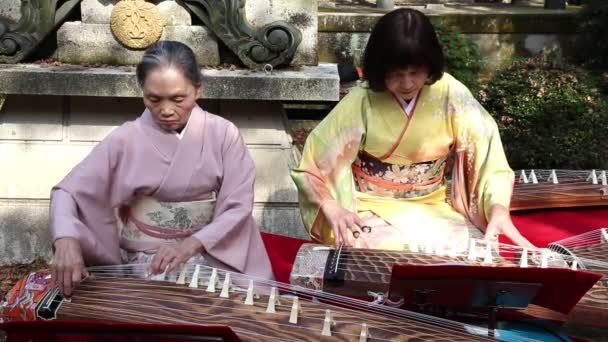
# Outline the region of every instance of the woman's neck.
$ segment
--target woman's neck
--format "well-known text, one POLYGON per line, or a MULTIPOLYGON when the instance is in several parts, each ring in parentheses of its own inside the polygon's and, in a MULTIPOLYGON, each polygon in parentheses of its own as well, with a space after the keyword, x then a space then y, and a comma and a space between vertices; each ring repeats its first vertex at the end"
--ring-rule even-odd
POLYGON ((180 127, 175 129, 175 132, 179 133, 177 134, 182 133, 186 125, 184 125, 180 127))

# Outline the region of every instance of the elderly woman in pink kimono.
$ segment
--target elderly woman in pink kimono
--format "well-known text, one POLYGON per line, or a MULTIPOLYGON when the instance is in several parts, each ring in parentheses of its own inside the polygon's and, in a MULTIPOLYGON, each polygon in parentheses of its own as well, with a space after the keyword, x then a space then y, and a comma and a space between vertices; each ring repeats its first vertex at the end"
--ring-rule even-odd
POLYGON ((117 128, 106 138, 51 191, 51 233, 55 249, 52 267, 55 279, 66 295, 70 295, 73 288, 86 274, 85 265, 107 265, 123 263, 150 263, 148 273, 157 274, 189 261, 244 273, 267 279, 273 278, 270 261, 252 217, 253 193, 255 174, 254 165, 239 131, 231 122, 203 110, 195 103, 202 91, 202 77, 193 52, 186 46, 178 42, 164 41, 156 44, 147 51, 137 68, 138 81, 143 90, 146 109, 140 117, 117 128))

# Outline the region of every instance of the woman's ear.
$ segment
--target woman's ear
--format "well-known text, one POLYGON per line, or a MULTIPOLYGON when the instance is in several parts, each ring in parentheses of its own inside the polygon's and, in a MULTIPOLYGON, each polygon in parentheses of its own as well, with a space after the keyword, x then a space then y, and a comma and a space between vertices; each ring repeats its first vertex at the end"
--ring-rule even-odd
POLYGON ((204 87, 203 83, 202 83, 198 86, 197 86, 195 91, 196 99, 199 99, 203 93, 204 87))

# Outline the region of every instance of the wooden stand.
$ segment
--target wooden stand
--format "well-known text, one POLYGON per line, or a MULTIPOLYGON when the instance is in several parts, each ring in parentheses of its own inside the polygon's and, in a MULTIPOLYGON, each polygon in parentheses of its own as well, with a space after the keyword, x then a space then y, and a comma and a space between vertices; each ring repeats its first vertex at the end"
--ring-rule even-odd
POLYGON ((526 309, 530 304, 534 303, 567 313, 600 276, 590 273, 582 272, 575 274, 568 270, 554 269, 528 269, 449 265, 394 265, 386 304, 427 314, 443 316, 463 316, 475 319, 487 320, 489 337, 494 337, 499 311, 503 309, 526 309), (579 276, 579 286, 574 289, 561 288, 564 284, 557 284, 555 279, 569 276, 579 276))

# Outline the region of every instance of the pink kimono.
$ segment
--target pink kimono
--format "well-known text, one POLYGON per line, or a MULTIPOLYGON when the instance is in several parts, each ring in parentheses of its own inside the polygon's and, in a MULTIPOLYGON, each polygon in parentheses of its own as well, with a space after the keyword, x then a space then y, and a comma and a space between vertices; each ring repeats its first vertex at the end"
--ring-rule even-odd
POLYGON ((261 237, 252 217, 253 191, 255 176, 254 165, 246 146, 236 126, 229 121, 194 107, 181 141, 175 133, 167 132, 158 126, 147 109, 136 121, 124 123, 106 138, 51 191, 51 235, 53 240, 64 237, 78 238, 87 265, 116 264, 127 261, 120 249, 129 253, 146 252, 152 255, 162 242, 175 241, 190 235, 200 240, 204 247, 203 256, 208 265, 269 279, 273 278, 271 265, 261 237), (121 229, 128 220, 129 206, 135 202, 140 202, 156 201, 156 208, 166 211, 147 212, 134 220, 137 224, 125 225, 135 229, 121 229), (197 218, 184 215, 180 206, 172 204, 181 202, 204 210, 207 200, 213 200, 207 214, 196 214, 197 218), (127 213, 126 222, 120 222, 118 208, 127 213), (171 221, 160 217, 167 213, 171 214, 171 221), (166 231, 174 235, 165 236, 166 231))

